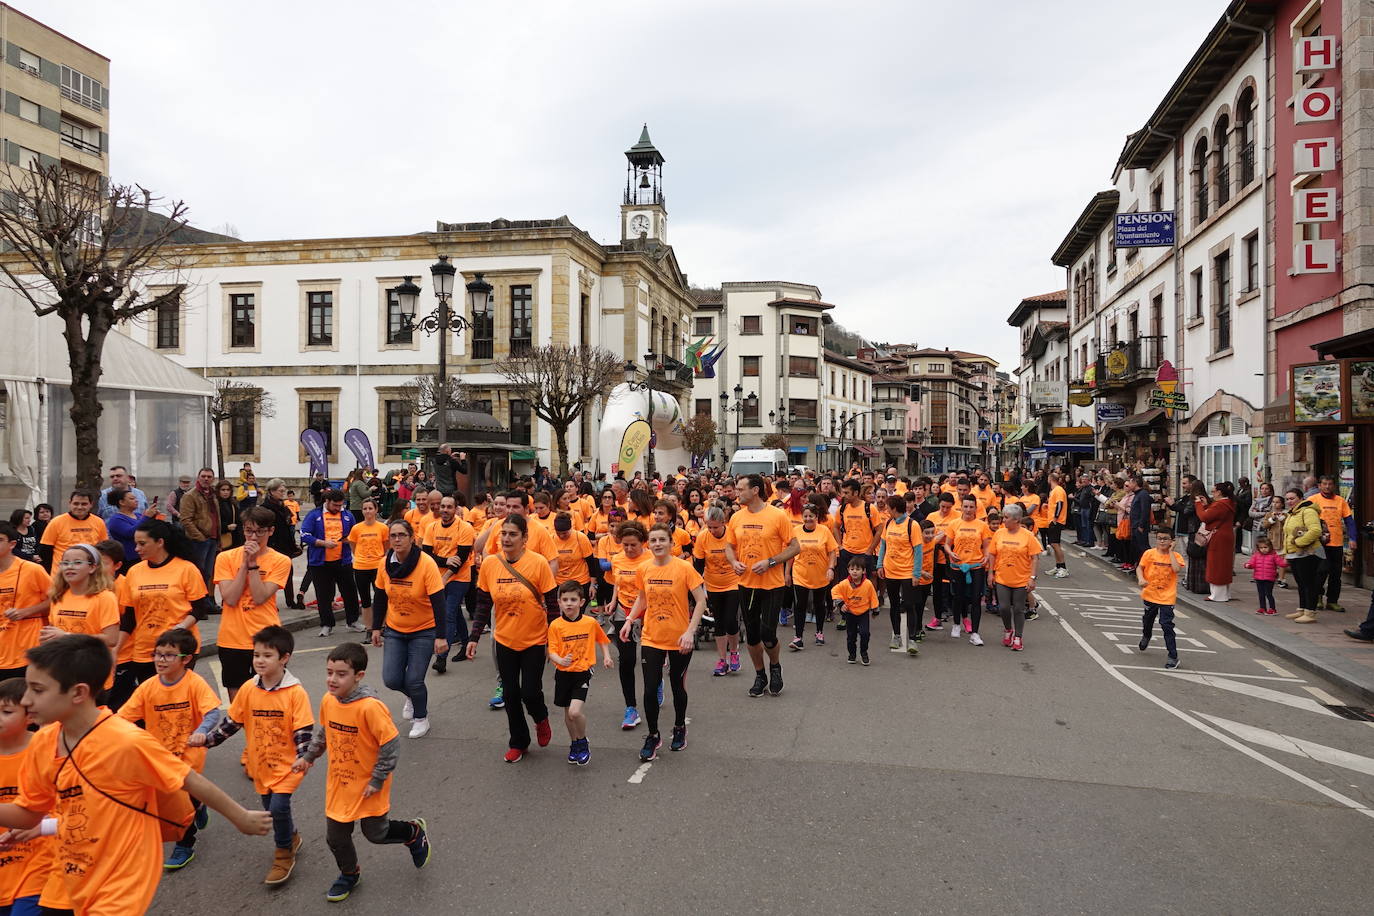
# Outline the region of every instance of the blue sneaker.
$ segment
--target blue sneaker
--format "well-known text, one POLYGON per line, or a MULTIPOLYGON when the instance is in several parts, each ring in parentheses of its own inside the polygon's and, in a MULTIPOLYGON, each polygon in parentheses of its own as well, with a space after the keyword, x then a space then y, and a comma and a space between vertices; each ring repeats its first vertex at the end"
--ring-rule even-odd
POLYGON ((170 854, 163 864, 164 870, 170 871, 179 870, 191 862, 195 856, 195 848, 178 845, 174 845, 170 854))
POLYGON ((424 818, 417 818, 412 822, 416 828, 416 835, 404 845, 410 850, 413 863, 417 869, 422 868, 428 863, 431 852, 431 845, 428 839, 426 830, 427 824, 424 818))
POLYGON ((350 875, 342 873, 336 878, 326 894, 326 901, 331 902, 340 902, 347 899, 351 893, 359 884, 361 880, 360 871, 350 875))
POLYGON ((576 754, 576 758, 573 762, 579 766, 584 766, 590 761, 590 751, 588 739, 584 738, 579 740, 576 754))
POLYGON ((791 615, 791 611, 788 609, 783 609, 780 611, 779 622, 779 626, 785 626, 790 623, 791 615))
POLYGON ((687 726, 676 726, 672 729, 670 746, 670 750, 675 752, 683 750, 687 745, 687 726))
POLYGON ((646 762, 656 760, 658 756, 658 750, 662 744, 661 737, 657 734, 651 734, 646 736, 643 746, 640 752, 640 757, 641 761, 646 762))
POLYGON ((622 730, 630 730, 641 724, 641 719, 636 708, 631 706, 626 708, 625 714, 621 726, 622 730))
POLYGON ((494 710, 504 708, 505 704, 504 699, 504 692, 503 685, 498 683, 495 691, 489 702, 489 707, 494 710))
POLYGON ((570 745, 569 752, 567 756, 567 762, 571 765, 575 765, 577 762, 580 740, 573 740, 570 745))
POLYGON ((210 809, 204 803, 197 806, 194 818, 194 824, 198 831, 205 830, 210 820, 210 809))

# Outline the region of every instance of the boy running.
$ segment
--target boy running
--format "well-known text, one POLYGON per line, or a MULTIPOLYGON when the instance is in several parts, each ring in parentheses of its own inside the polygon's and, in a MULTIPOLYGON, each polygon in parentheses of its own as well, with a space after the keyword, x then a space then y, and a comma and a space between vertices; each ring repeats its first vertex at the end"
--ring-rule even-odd
POLYGON ((1155 531, 1155 549, 1146 551, 1138 561, 1136 573, 1144 606, 1142 622, 1142 638, 1138 646, 1141 652, 1145 652, 1152 637, 1154 621, 1158 616, 1167 652, 1166 669, 1175 669, 1179 667, 1174 625, 1174 607, 1176 600, 1178 577, 1183 570, 1186 562, 1185 558, 1173 550, 1173 534, 1169 528, 1161 527, 1155 531))
POLYGON ((856 663, 856 647, 861 655, 863 666, 870 665, 868 650, 870 635, 870 612, 878 607, 877 593, 871 582, 866 579, 867 561, 861 556, 855 556, 848 564, 848 577, 832 588, 832 597, 844 604, 844 610, 852 619, 846 633, 849 665, 856 663))
POLYGON ((548 656, 556 667, 554 675, 554 706, 565 709, 565 721, 571 742, 568 757, 568 763, 581 766, 589 763, 590 751, 586 735, 587 721, 584 709, 596 656, 596 645, 603 645, 603 666, 609 670, 614 668, 614 661, 610 651, 610 639, 595 618, 582 615, 585 602, 581 585, 575 581, 565 581, 559 586, 557 598, 560 616, 550 623, 548 629, 548 656))
MULTIPOLYGON (((8 831, 0 840, 0 847, 4 853, 4 867, 0 869, 0 912, 8 914, 36 914, 40 912, 40 896, 53 870, 56 841, 49 835, 43 835, 40 826, 24 831, 8 831)), ((8 678, 0 682, 0 802, 13 802, 17 797, 21 769, 32 735, 28 730, 29 716, 22 703, 27 684, 23 678, 8 678)))

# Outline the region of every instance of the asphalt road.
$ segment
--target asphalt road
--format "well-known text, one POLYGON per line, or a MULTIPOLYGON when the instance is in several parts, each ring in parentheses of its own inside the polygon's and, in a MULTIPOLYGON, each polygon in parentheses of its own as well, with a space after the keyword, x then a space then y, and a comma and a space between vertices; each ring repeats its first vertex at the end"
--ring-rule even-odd
MULTIPOLYGON (((1183 668, 1166 675, 1161 640, 1138 652, 1138 602, 1132 580, 1079 563, 1065 581, 1041 576, 1043 605, 1020 654, 1002 648, 1000 622, 984 621, 985 647, 931 633, 919 659, 888 653, 886 616, 875 620, 872 667, 846 665, 841 640, 784 656, 786 689, 781 697, 747 698, 748 674, 712 679, 706 652, 693 661, 690 745, 641 770, 637 755, 644 728, 624 734, 615 675, 598 675, 590 699, 592 762, 571 768, 561 719, 555 718, 554 743, 513 766, 504 763, 505 715, 486 708, 495 673, 487 657, 430 677, 434 730, 423 740, 404 742, 393 795, 394 816, 426 816, 435 844, 432 864, 416 872, 402 848, 359 846, 364 882, 347 903, 328 905, 323 894, 337 872, 323 838, 323 772, 313 771, 297 794, 295 809, 305 844, 292 882, 273 891, 259 884, 272 856, 268 840, 238 836, 218 817, 202 835, 195 863, 164 878, 153 912, 168 914, 323 913, 354 907, 423 914, 462 909, 483 913, 699 913, 712 911, 890 913, 1370 913, 1368 859, 1374 819, 1374 724, 1344 718, 1331 708, 1355 702, 1334 686, 1192 616, 1180 615, 1183 668)), ((247 804, 253 791, 238 769, 240 737, 211 752, 206 773, 247 804)), ((293 667, 316 699, 323 693, 324 648, 336 642, 304 631, 293 667)), ((399 719, 402 697, 381 689, 399 719)))

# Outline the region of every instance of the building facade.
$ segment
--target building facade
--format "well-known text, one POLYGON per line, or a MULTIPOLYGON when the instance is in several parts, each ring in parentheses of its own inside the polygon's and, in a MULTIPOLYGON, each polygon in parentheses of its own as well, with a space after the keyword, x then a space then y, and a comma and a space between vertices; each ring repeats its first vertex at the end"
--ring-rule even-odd
POLYGON ((854 357, 848 357, 827 348, 824 352, 823 433, 818 444, 817 467, 826 470, 847 470, 855 461, 872 466, 879 460, 879 448, 874 445, 874 436, 883 434, 879 431, 879 412, 874 408, 880 396, 877 368, 854 357))
POLYGON ((1021 455, 1025 450, 1040 448, 1043 442, 1050 441, 1053 427, 1063 424, 1067 408, 1067 379, 1069 375, 1068 335, 1069 331, 1068 291, 1063 290, 1024 298, 1008 318, 1008 324, 1018 330, 1020 361, 1013 373, 1017 395, 1013 400, 1013 412, 1003 431, 1003 452, 1021 455))

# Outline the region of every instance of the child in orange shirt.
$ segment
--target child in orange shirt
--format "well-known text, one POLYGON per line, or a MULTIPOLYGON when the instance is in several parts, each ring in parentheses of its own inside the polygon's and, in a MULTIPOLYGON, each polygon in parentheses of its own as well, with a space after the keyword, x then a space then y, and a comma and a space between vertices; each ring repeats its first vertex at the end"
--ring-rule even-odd
POLYGON ((556 666, 554 677, 554 706, 565 709, 565 722, 571 742, 567 762, 576 765, 586 765, 590 758, 584 709, 596 656, 596 645, 603 645, 603 666, 609 670, 615 667, 609 648, 610 639, 595 618, 583 615, 584 599, 581 585, 574 581, 565 581, 559 586, 557 598, 560 616, 550 623, 548 629, 548 657, 556 666))
POLYGON ((1144 606, 1142 622, 1142 638, 1138 646, 1141 652, 1145 652, 1152 637, 1154 621, 1158 616, 1167 652, 1166 669, 1175 669, 1179 667, 1174 625, 1174 605, 1176 601, 1178 577, 1183 570, 1186 562, 1185 558, 1173 550, 1174 537, 1169 528, 1158 528, 1155 532, 1156 549, 1143 552, 1135 569, 1144 606))
POLYGON ((292 634, 281 626, 267 626, 253 635, 253 667, 257 676, 242 686, 225 716, 209 733, 194 733, 187 741, 189 747, 215 747, 242 728, 245 733, 249 774, 253 779, 264 809, 271 813, 276 852, 264 883, 276 887, 290 878, 301 842, 292 817, 291 798, 303 775, 293 769, 294 760, 307 748, 312 737, 314 722, 309 698, 299 679, 286 669, 295 646, 292 634))
POLYGON ((304 774, 326 750, 329 757, 326 792, 326 840, 341 871, 325 896, 328 902, 344 901, 359 884, 361 876, 352 835, 355 822, 360 824, 363 835, 372 844, 405 844, 417 869, 427 865, 431 850, 424 819, 390 820, 391 777, 399 756, 399 733, 386 706, 371 687, 362 683, 369 662, 365 647, 357 643, 345 642, 330 650, 326 666, 326 690, 310 742, 292 766, 293 773, 304 774))
MULTIPOLYGON (((156 642, 154 653, 156 676, 142 682, 118 712, 119 716, 133 723, 140 722, 174 756, 185 761, 198 773, 204 772, 205 748, 190 748, 187 743, 193 733, 207 734, 221 719, 220 699, 201 676, 188 668, 197 651, 196 638, 187 630, 178 628, 163 633, 156 642)), ((195 817, 162 865, 165 870, 178 870, 191 862, 195 855, 194 849, 197 833, 208 824, 209 814, 203 803, 193 797, 195 817)))
POLYGON ((870 612, 879 606, 876 590, 867 578, 867 561, 861 556, 850 559, 847 569, 849 577, 832 588, 832 597, 843 603, 843 610, 851 617, 851 625, 845 629, 849 664, 856 663, 856 647, 865 667, 871 663, 868 652, 870 634, 870 612))
MULTIPOLYGON (((55 819, 51 819, 48 831, 36 826, 26 831, 11 831, 0 840, 3 857, 0 870, 0 913, 40 913, 40 895, 53 869, 55 849, 55 819)), ((28 730, 29 716, 21 703, 27 686, 24 679, 15 677, 0 681, 0 801, 11 802, 17 797, 21 767, 32 736, 28 730)))

